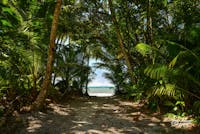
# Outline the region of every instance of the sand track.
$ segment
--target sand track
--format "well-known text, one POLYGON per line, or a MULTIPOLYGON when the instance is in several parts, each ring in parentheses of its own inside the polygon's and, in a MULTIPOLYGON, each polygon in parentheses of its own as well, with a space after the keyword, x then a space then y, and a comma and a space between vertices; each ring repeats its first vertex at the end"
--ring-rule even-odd
POLYGON ((12 126, 2 129, 3 133, 25 134, 29 133, 34 134, 150 134, 177 133, 177 134, 181 133, 185 134, 192 133, 197 133, 197 131, 191 131, 191 124, 177 124, 171 124, 172 120, 164 118, 160 115, 154 115, 149 113, 144 109, 142 104, 135 102, 125 101, 116 97, 104 98, 97 98, 84 98, 72 99, 66 102, 61 104, 55 103, 50 103, 48 106, 47 111, 43 112, 35 112, 23 114, 20 115, 20 122, 12 126), (175 129, 176 126, 180 129, 175 129))

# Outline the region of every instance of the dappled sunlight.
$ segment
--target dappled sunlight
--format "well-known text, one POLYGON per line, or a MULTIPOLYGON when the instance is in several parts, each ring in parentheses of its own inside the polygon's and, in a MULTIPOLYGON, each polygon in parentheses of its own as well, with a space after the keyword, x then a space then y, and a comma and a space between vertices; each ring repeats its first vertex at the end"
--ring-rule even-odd
POLYGON ((188 134, 200 133, 200 44, 200 0, 84 0, 1 0, 0 5, 0 99, 0 134, 25 134, 29 133, 38 134, 94 134, 130 134, 134 133, 139 134, 178 133, 188 134))
POLYGON ((145 111, 145 109, 138 107, 140 104, 136 102, 129 102, 115 97, 107 98, 98 98, 95 97, 91 98, 84 98, 74 99, 67 102, 63 104, 50 103, 48 106, 47 111, 39 112, 28 113, 22 116, 23 121, 25 126, 23 130, 22 128, 19 133, 32 133, 36 134, 41 133, 49 133, 69 134, 67 133, 76 134, 131 134, 135 133, 136 134, 143 133, 147 134, 168 133, 176 133, 183 132, 183 130, 175 129, 172 125, 170 120, 164 120, 160 115, 152 114, 152 115, 145 111))
POLYGON ((140 133, 142 132, 151 133, 160 129, 164 132, 166 131, 165 128, 167 125, 160 124, 161 121, 155 117, 151 119, 151 117, 138 111, 134 111, 135 104, 134 106, 132 102, 125 102, 113 99, 113 100, 108 101, 108 99, 102 99, 96 98, 90 101, 94 102, 92 103, 87 102, 80 107, 83 111, 78 111, 78 108, 77 111, 79 112, 77 116, 75 116, 76 121, 72 122, 76 124, 74 124, 74 127, 70 128, 70 132, 79 133, 77 132, 98 133, 98 134, 105 133, 117 133, 115 134, 122 133, 140 133), (135 121, 134 116, 138 116, 139 120, 135 121), (87 105, 89 109, 86 109, 85 108, 85 104, 87 105), (82 117, 79 115, 85 115, 86 117, 79 118, 82 117), (120 105, 124 105, 124 107, 120 107, 120 105), (127 108, 129 109, 133 109, 131 112, 131 110, 127 110, 127 108), (152 129, 152 127, 156 127, 156 129, 152 129), (87 112, 89 110, 91 113, 87 112))
POLYGON ((103 131, 91 129, 87 131, 89 132, 88 133, 103 134, 105 134, 103 131))
POLYGON ((33 117, 30 117, 28 118, 29 122, 27 129, 27 132, 36 132, 36 130, 42 127, 42 121, 38 119, 33 117))
POLYGON ((49 108, 52 108, 54 110, 52 111, 60 115, 69 115, 69 112, 72 110, 66 107, 61 107, 61 105, 59 105, 51 103, 50 105, 49 103, 49 108))

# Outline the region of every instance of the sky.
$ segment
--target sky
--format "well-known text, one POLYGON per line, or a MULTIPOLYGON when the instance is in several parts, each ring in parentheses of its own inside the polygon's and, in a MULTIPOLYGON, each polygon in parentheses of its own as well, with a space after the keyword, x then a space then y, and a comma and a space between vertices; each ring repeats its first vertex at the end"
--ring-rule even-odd
MULTIPOLYGON (((113 84, 107 79, 102 75, 106 72, 109 72, 107 70, 103 69, 95 69, 94 67, 91 69, 95 70, 95 74, 91 82, 89 82, 88 86, 113 86, 113 84)), ((89 63, 89 64, 91 67, 94 66, 95 63, 100 62, 100 60, 91 59, 89 63)))

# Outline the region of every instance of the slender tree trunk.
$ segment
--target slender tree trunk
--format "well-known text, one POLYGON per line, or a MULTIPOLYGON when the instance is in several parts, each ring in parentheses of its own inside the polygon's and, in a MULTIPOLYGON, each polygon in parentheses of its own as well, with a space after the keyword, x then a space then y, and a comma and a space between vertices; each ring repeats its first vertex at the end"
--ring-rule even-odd
POLYGON ((109 7, 111 12, 112 20, 114 24, 116 33, 117 33, 118 40, 120 47, 125 59, 126 64, 128 68, 128 72, 131 78, 131 80, 133 84, 135 83, 135 79, 133 75, 133 72, 131 63, 129 59, 129 57, 126 51, 123 40, 120 29, 118 22, 116 18, 116 17, 113 7, 112 0, 108 0, 109 4, 109 7))
MULTIPOLYGON (((86 74, 81 74, 80 77, 80 83, 79 87, 81 95, 83 95, 83 91, 82 90, 84 89, 82 89, 84 85, 85 81, 84 75, 86 74)), ((82 65, 84 68, 85 57, 86 57, 84 53, 83 55, 81 63, 81 67, 82 65)), ((81 72, 84 72, 85 69, 81 68, 81 72)), ((85 51, 85 47, 81 48, 85 51)))
POLYGON ((52 71, 54 56, 55 43, 57 27, 59 14, 60 12, 62 1, 63 0, 57 0, 54 12, 53 20, 51 29, 50 40, 50 44, 48 54, 48 58, 47 62, 46 69, 45 79, 43 81, 41 90, 35 101, 32 106, 32 109, 39 109, 43 106, 47 93, 51 80, 52 75, 52 71))
MULTIPOLYGON (((151 14, 152 16, 151 9, 152 11, 151 6, 151 0, 146 1, 148 2, 147 5, 147 36, 146 40, 147 44, 148 44, 152 47, 154 47, 153 44, 153 31, 152 22, 152 18, 151 14)), ((155 57, 154 52, 152 52, 151 58, 152 60, 153 65, 154 63, 155 57)))
POLYGON ((35 55, 34 46, 31 42, 32 48, 32 54, 33 62, 32 69, 33 81, 33 85, 31 93, 31 94, 34 99, 37 95, 37 73, 35 67, 35 55))
POLYGON ((153 31, 152 24, 151 9, 151 0, 148 0, 147 7, 147 44, 153 45, 153 32, 152 29, 153 31))
MULTIPOLYGON (((91 72, 87 71, 87 75, 86 86, 86 96, 89 96, 88 92, 88 88, 89 78, 89 73, 91 72)), ((89 64, 90 56, 87 56, 87 67, 89 67, 89 64)))

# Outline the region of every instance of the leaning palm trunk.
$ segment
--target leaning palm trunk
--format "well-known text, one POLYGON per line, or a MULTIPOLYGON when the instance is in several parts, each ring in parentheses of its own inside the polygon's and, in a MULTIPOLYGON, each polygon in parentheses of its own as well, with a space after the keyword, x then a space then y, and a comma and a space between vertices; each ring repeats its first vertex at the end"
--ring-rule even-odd
POLYGON ((48 58, 46 68, 46 72, 44 81, 43 81, 41 90, 38 96, 37 97, 37 98, 33 104, 31 109, 39 109, 43 106, 47 93, 51 80, 52 73, 52 69, 54 57, 55 43, 56 33, 57 29, 58 19, 59 15, 62 2, 62 0, 57 0, 57 1, 54 12, 53 20, 51 29, 50 40, 50 44, 48 54, 48 58))
POLYGON ((115 30, 117 34, 119 44, 122 52, 125 59, 126 64, 128 68, 128 72, 131 78, 131 80, 133 84, 135 83, 135 79, 133 75, 133 72, 131 63, 129 59, 129 57, 124 46, 124 44, 121 33, 119 25, 117 21, 115 13, 113 9, 113 7, 112 0, 108 0, 109 2, 109 7, 111 12, 112 20, 114 24, 115 30))

